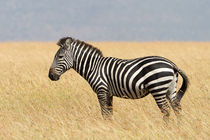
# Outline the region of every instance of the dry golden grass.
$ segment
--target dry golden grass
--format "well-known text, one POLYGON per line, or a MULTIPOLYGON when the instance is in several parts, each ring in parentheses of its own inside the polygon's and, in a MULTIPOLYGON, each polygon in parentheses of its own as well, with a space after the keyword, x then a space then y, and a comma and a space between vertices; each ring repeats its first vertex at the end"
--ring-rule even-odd
POLYGON ((53 59, 54 55, 58 48, 55 43, 27 42, 21 43, 0 43, 0 139, 206 139, 210 139, 210 96, 210 43, 186 42, 188 43, 172 42, 134 43, 128 42, 98 42, 92 44, 102 50, 104 56, 113 56, 121 58, 133 58, 151 55, 158 55, 166 57, 170 59, 186 72, 190 80, 190 86, 181 102, 183 110, 183 116, 181 124, 178 124, 177 120, 171 109, 170 124, 166 127, 162 120, 162 115, 151 95, 138 100, 127 100, 118 98, 114 98, 114 120, 111 122, 103 120, 100 113, 99 103, 95 94, 91 89, 86 81, 73 70, 66 72, 59 81, 53 82, 48 79, 48 71, 53 59))

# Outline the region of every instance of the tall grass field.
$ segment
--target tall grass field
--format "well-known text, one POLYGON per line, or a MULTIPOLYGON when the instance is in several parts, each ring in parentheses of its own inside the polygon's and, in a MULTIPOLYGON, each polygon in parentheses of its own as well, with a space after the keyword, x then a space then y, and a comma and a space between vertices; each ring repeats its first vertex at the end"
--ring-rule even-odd
MULTIPOLYGON (((114 97, 113 101, 114 113, 112 121, 106 121, 102 118, 98 101, 96 95, 84 79, 72 69, 63 74, 59 81, 53 82, 48 77, 48 72, 55 54, 59 47, 53 42, 46 43, 40 42, 6 42, 0 44, 0 139, 69 139, 77 140, 82 139, 130 140, 147 139, 168 139, 172 140, 183 139, 193 139, 210 140, 210 43, 206 42, 149 42, 145 43, 131 42, 88 42, 102 51, 104 56, 109 56, 127 59, 153 55, 163 56, 171 60, 189 76, 190 84, 188 89, 181 101, 182 109, 182 118, 179 122, 171 109, 170 123, 167 125, 163 122, 162 115, 151 94, 145 97, 137 100, 123 99, 114 97)), ((182 82, 182 78, 179 78, 178 89, 182 82)))

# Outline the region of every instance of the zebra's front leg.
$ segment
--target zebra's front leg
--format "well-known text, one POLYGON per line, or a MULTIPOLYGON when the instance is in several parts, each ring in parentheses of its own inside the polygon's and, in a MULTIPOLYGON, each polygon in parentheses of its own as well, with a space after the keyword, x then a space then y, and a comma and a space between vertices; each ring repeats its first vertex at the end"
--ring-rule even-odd
POLYGON ((113 111, 113 105, 112 107, 113 103, 113 96, 108 93, 104 92, 100 93, 97 94, 97 95, 101 109, 101 112, 104 119, 112 120, 110 119, 112 119, 113 111))

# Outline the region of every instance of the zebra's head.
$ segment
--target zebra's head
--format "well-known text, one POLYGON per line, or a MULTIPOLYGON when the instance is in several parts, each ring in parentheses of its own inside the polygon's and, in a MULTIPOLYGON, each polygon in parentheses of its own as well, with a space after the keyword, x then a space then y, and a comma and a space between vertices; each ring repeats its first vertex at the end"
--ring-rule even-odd
POLYGON ((55 55, 54 59, 49 71, 49 78, 54 81, 60 80, 59 79, 61 75, 72 67, 73 67, 73 60, 71 48, 71 44, 73 40, 73 39, 69 37, 64 37, 66 38, 62 38, 58 41, 57 45, 60 46, 60 47, 56 54, 55 55))

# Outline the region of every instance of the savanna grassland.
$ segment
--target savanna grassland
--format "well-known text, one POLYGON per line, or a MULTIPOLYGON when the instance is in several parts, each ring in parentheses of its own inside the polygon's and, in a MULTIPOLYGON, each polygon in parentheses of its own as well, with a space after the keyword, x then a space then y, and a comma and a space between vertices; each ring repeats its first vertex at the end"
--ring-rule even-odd
MULTIPOLYGON (((92 42, 93 45, 102 50, 104 56, 112 56, 127 59, 151 55, 159 55, 168 58, 178 65, 188 75, 190 82, 189 88, 181 102, 183 113, 182 120, 180 124, 171 109, 170 123, 167 127, 162 120, 162 115, 151 95, 138 100, 127 100, 118 98, 114 98, 114 112, 113 121, 104 121, 101 115, 98 101, 96 95, 85 80, 72 69, 64 74, 59 81, 55 82, 50 81, 48 77, 48 71, 58 47, 55 42, 51 43, 33 42, 24 42, 22 43, 0 43, 0 139, 112 139, 116 140, 121 139, 175 139, 199 139, 206 140, 210 139, 210 43, 200 42, 152 42, 146 43, 124 42, 92 42)), ((179 86, 182 81, 181 77, 179 80, 179 86)))

